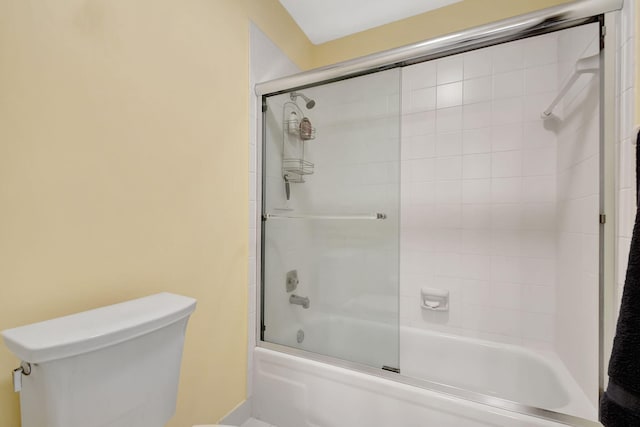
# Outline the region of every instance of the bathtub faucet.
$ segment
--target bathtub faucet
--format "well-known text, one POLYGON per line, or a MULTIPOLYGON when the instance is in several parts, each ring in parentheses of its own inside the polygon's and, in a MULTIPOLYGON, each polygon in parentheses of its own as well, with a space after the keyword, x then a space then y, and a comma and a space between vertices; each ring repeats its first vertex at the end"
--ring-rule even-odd
POLYGON ((299 305, 301 305, 304 309, 308 309, 310 304, 310 301, 308 297, 303 297, 293 294, 292 294, 289 299, 290 304, 299 305))

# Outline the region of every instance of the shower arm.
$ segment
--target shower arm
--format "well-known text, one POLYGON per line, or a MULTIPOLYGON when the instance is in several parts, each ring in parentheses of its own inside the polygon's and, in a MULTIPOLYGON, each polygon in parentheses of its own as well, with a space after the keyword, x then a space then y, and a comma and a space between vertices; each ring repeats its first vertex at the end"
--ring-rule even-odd
POLYGON ((305 105, 307 109, 312 109, 315 105, 316 104, 314 100, 308 97, 304 94, 300 92, 295 92, 295 91, 290 93, 290 97, 291 101, 296 102, 298 97, 302 97, 303 99, 306 103, 305 105))

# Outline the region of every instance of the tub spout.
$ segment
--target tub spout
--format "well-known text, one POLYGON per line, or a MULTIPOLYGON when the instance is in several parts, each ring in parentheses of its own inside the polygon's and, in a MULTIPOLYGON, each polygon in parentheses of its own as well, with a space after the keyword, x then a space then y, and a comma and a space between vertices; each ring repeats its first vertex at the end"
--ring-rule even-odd
POLYGON ((292 294, 289 299, 290 304, 299 305, 301 305, 304 309, 308 309, 310 304, 310 301, 308 297, 303 297, 293 294, 292 294))

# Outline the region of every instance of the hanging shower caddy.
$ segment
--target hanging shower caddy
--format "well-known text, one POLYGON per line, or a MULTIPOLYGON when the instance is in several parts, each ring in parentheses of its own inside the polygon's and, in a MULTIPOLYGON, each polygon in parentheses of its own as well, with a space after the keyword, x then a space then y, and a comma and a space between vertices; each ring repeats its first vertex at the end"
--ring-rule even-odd
POLYGON ((290 191, 289 184, 294 183, 305 183, 304 175, 314 174, 314 164, 305 158, 305 143, 316 138, 316 130, 297 104, 293 100, 284 103, 283 110, 283 138, 282 161, 282 172, 285 183, 286 195, 288 200, 290 196, 290 191))

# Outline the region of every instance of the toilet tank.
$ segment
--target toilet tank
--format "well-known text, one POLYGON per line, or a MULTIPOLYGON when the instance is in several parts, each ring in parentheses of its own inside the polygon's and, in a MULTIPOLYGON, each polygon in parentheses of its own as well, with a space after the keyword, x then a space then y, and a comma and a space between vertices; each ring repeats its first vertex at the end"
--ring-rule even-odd
POLYGON ((186 325, 196 303, 195 299, 168 293, 162 293, 55 319, 3 331, 2 335, 7 346, 21 360, 31 364, 31 375, 23 375, 20 395, 22 427, 164 427, 175 411, 180 368, 186 325))

